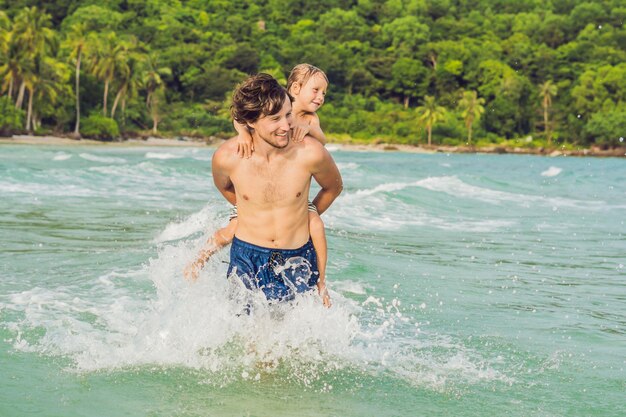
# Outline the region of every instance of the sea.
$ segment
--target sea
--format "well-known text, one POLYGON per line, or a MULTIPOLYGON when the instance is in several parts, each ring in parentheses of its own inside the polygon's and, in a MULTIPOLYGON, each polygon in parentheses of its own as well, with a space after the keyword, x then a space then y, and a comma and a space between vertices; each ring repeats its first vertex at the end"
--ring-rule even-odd
POLYGON ((212 147, 56 146, 0 144, 0 417, 47 416, 541 416, 626 416, 626 159, 503 155, 354 151, 327 145, 343 176, 344 192, 323 216, 329 245, 328 282, 333 305, 327 310, 314 292, 301 295, 291 302, 269 304, 226 277, 229 253, 226 248, 211 258, 196 282, 185 281, 182 271, 216 229, 228 223, 229 206, 213 185, 211 170, 212 147), (242 313, 242 303, 251 296, 256 304, 251 314, 242 313))

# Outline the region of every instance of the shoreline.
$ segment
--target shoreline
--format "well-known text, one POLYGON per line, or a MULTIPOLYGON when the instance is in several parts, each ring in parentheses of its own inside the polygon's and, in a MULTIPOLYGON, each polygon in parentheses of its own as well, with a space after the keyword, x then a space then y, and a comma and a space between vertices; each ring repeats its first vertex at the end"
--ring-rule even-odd
MULTIPOLYGON (((466 146, 423 145, 418 146, 388 143, 365 144, 338 142, 328 142, 327 146, 332 149, 368 152, 397 152, 426 154, 443 153, 507 154, 522 154, 554 157, 559 156, 626 157, 626 148, 620 148, 604 150, 597 148, 582 148, 575 150, 565 149, 523 148, 517 147, 513 148, 494 145, 486 147, 477 148, 466 146)), ((133 147, 216 147, 222 140, 213 137, 208 140, 199 140, 188 138, 177 139, 173 138, 162 138, 150 137, 146 139, 130 139, 122 141, 102 141, 87 139, 74 139, 52 136, 15 135, 11 137, 0 137, 0 144, 71 146, 100 146, 133 147)))

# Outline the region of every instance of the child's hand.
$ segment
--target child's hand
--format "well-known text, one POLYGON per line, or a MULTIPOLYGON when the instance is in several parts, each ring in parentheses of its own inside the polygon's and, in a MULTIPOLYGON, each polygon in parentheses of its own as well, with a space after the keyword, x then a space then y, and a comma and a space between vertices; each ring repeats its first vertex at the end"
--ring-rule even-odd
POLYGON ((310 122, 307 124, 301 124, 297 125, 293 128, 292 139, 295 142, 301 142, 308 133, 309 133, 310 129, 310 122))
POLYGON ((325 282, 318 282, 317 286, 319 294, 322 299, 322 302, 325 308, 330 308, 332 304, 331 303, 330 296, 327 288, 325 282))
POLYGON ((184 269, 183 273, 186 280, 191 281, 193 282, 197 280, 199 274, 202 267, 201 264, 200 266, 197 260, 188 264, 184 269))
POLYGON ((245 134, 240 133, 237 137, 237 153, 239 157, 250 158, 254 150, 253 142, 252 137, 249 133, 245 134))

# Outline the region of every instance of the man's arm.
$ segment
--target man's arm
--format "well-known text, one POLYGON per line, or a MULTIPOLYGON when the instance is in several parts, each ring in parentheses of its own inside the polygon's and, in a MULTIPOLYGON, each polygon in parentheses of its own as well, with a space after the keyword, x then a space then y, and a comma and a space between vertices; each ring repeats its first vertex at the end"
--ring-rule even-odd
POLYGON ((218 148, 214 154, 212 160, 212 172, 214 183, 216 187, 224 197, 227 200, 234 206, 236 203, 236 198, 234 185, 230 178, 230 171, 234 152, 229 148, 233 147, 229 143, 225 143, 218 148))
POLYGON ((326 211, 343 189, 343 184, 341 175, 331 155, 320 143, 315 140, 311 140, 308 144, 311 149, 306 151, 312 158, 311 172, 315 181, 322 187, 312 202, 317 208, 319 215, 326 211))

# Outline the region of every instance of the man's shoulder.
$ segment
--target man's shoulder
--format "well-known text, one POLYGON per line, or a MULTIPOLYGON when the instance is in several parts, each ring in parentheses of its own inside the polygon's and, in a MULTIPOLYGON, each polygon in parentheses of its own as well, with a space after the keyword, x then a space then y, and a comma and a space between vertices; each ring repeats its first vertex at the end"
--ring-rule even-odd
POLYGON ((306 150, 308 152, 314 152, 318 153, 322 152, 326 152, 326 150, 323 144, 321 144, 318 140, 313 137, 309 135, 307 135, 302 141, 303 146, 306 150))
POLYGON ((227 163, 235 159, 236 155, 237 147, 236 136, 223 142, 216 150, 213 156, 213 162, 227 163))
POLYGON ((218 147, 215 152, 215 155, 220 157, 225 156, 229 154, 236 153, 237 147, 236 137, 232 137, 232 138, 226 140, 221 144, 218 147))
POLYGON ((328 153, 324 145, 322 144, 316 139, 311 136, 306 136, 302 141, 304 148, 305 154, 310 158, 314 160, 318 160, 324 158, 328 153))
POLYGON ((311 170, 315 170, 315 167, 323 163, 330 157, 328 152, 324 146, 316 139, 310 136, 306 136, 302 141, 294 144, 297 150, 298 159, 306 166, 308 166, 311 170))

